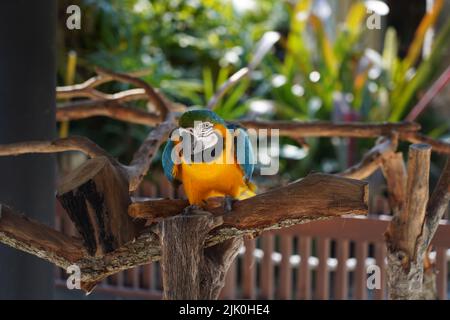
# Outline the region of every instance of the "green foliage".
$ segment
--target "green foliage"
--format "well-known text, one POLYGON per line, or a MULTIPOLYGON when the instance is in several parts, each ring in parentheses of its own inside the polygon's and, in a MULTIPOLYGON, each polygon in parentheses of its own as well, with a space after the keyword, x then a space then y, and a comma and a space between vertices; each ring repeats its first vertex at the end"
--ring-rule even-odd
MULTIPOLYGON (((220 100, 215 111, 226 120, 255 116, 274 119, 353 121, 400 121, 416 101, 418 92, 425 89, 436 76, 450 42, 450 21, 446 22, 436 37, 431 54, 425 58, 420 57, 426 30, 434 25, 441 12, 443 0, 436 0, 434 9, 423 18, 405 58, 399 57, 397 36, 394 29, 386 29, 382 53, 369 49, 366 42, 369 30, 366 26, 367 11, 363 1, 354 2, 343 21, 321 18, 315 9, 316 0, 287 1, 261 0, 250 1, 200 0, 78 0, 83 12, 82 31, 72 32, 60 28, 59 79, 64 79, 67 51, 75 50, 79 56, 76 83, 91 77, 94 64, 119 71, 151 70, 144 79, 173 99, 190 106, 204 106, 228 77, 249 62, 256 43, 266 31, 277 30, 284 36, 273 52, 266 56, 257 71, 234 87, 220 100), (271 111, 263 114, 256 112, 251 106, 258 103, 272 105, 271 111), (250 5, 250 9, 238 8, 245 4, 250 5)), ((288 152, 280 152, 285 159, 280 166, 294 178, 313 170, 334 171, 347 167, 350 158, 362 153, 371 142, 350 142, 344 139, 308 139, 308 156, 300 161, 289 160, 288 152)), ((86 133, 103 146, 126 161, 147 133, 147 128, 129 125, 103 119, 91 119, 82 123, 71 124, 72 133, 86 133)), ((432 126, 425 124, 436 137, 446 132, 448 126, 432 126)), ((298 141, 282 139, 283 146, 298 146, 298 141)), ((124 90, 126 85, 107 86, 106 91, 124 90)), ((65 8, 70 0, 61 0, 61 8, 65 8)))

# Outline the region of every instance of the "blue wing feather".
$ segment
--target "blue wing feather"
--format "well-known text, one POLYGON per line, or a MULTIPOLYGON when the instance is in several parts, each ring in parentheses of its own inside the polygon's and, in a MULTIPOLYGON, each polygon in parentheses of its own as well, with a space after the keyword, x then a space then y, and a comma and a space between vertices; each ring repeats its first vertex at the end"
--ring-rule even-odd
POLYGON ((251 180, 255 165, 254 162, 254 154, 250 138, 245 129, 236 125, 232 124, 228 124, 226 128, 234 130, 236 131, 238 138, 238 140, 235 146, 236 159, 237 159, 240 166, 245 176, 246 180, 251 180))
POLYGON ((174 145, 173 141, 169 139, 167 142, 163 151, 162 158, 162 164, 165 176, 170 180, 168 181, 174 182, 175 178, 173 174, 174 170, 174 165, 175 165, 172 159, 171 154, 174 147, 174 145))

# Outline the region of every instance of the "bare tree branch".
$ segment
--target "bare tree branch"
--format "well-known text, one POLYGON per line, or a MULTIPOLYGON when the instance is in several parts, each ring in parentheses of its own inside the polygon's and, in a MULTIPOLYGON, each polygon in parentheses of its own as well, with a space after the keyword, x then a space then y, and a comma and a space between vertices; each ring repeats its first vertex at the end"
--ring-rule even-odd
MULTIPOLYGON (((206 209, 216 215, 224 215, 223 226, 232 227, 249 232, 251 229, 260 230, 267 224, 274 228, 278 223, 278 227, 295 224, 297 220, 307 216, 313 220, 316 216, 325 217, 350 213, 361 214, 365 210, 360 205, 367 202, 366 182, 323 174, 312 174, 287 186, 272 190, 245 200, 238 201, 234 204, 232 212, 225 214, 222 207, 213 204, 206 209), (335 206, 340 207, 332 210, 328 209, 335 206), (270 210, 270 214, 265 213, 270 210)), ((161 200, 152 200, 132 203, 129 207, 129 215, 135 218, 144 218, 150 221, 158 221, 178 214, 182 208, 188 204, 185 200, 173 199, 175 200, 163 199, 161 200), (164 208, 163 213, 160 208, 164 208)))
POLYGON ((161 120, 165 119, 167 115, 170 111, 170 109, 166 103, 156 91, 146 82, 138 78, 123 73, 119 73, 104 69, 100 68, 97 68, 97 73, 101 75, 107 75, 116 80, 129 83, 144 89, 147 96, 149 100, 157 109, 159 111, 161 120))
POLYGON ((160 147, 169 137, 172 130, 176 128, 176 121, 171 115, 168 119, 152 130, 136 152, 133 157, 133 159, 129 166, 125 166, 128 172, 130 185, 130 191, 136 190, 138 186, 148 171, 155 156, 160 147))
POLYGON ((161 93, 142 80, 136 77, 149 72, 137 72, 128 74, 112 72, 112 71, 96 68, 98 75, 81 84, 61 87, 57 87, 57 97, 61 99, 82 98, 90 98, 86 100, 71 101, 59 104, 57 110, 57 121, 64 121, 81 119, 94 116, 107 116, 116 119, 133 123, 154 126, 162 121, 167 116, 170 111, 184 110, 185 107, 171 102, 161 93), (112 94, 104 93, 95 89, 97 86, 113 80, 132 84, 139 87, 112 94), (147 100, 159 111, 159 115, 132 108, 127 108, 124 103, 138 100, 147 100))
POLYGON ((106 116, 121 121, 150 126, 154 126, 161 122, 159 116, 140 109, 132 108, 124 106, 120 103, 114 100, 82 100, 61 104, 63 105, 58 106, 56 113, 56 117, 57 121, 77 120, 97 116, 106 116))
POLYGON ((398 135, 397 137, 390 139, 384 138, 372 148, 369 152, 365 154, 362 160, 357 164, 338 174, 344 177, 356 179, 364 179, 368 177, 379 168, 383 160, 393 154, 397 148, 398 135))
MULTIPOLYGON (((238 201, 234 204, 232 211, 223 215, 223 210, 218 208, 212 213, 216 216, 222 216, 223 224, 209 233, 205 245, 208 247, 245 234, 257 234, 264 230, 289 226, 295 224, 305 223, 314 220, 331 218, 349 214, 361 215, 367 213, 367 184, 361 181, 320 174, 313 174, 285 187, 279 188, 246 200, 238 201)), ((133 241, 129 242, 110 253, 96 257, 89 254, 79 239, 66 236, 46 226, 28 219, 16 213, 10 208, 3 205, 0 216, 0 242, 45 259, 63 268, 76 263, 81 269, 81 273, 85 288, 91 288, 91 284, 96 282, 111 274, 156 260, 160 259, 160 245, 157 235, 149 230, 145 230, 133 241)))
POLYGON ((66 138, 49 141, 34 141, 14 143, 10 144, 0 145, 0 156, 15 156, 23 154, 36 153, 55 153, 69 151, 80 151, 92 158, 102 156, 111 157, 108 153, 93 142, 85 137, 77 136, 66 138))
POLYGON ((252 120, 242 120, 244 121, 234 122, 248 129, 268 129, 270 134, 271 129, 278 129, 280 136, 285 136, 294 138, 303 137, 343 137, 366 138, 377 138, 381 136, 389 136, 394 132, 402 133, 405 132, 415 132, 420 130, 420 125, 416 123, 409 123, 405 122, 395 123, 374 123, 352 122, 337 123, 321 121, 310 122, 292 121, 274 121, 252 120))
POLYGON ((411 143, 424 143, 429 144, 432 148, 433 151, 436 152, 443 154, 450 154, 450 144, 445 142, 433 139, 417 132, 403 132, 399 135, 401 140, 405 140, 411 143))
MULTIPOLYGON (((61 86, 56 88, 56 94, 58 99, 69 99, 79 97, 84 97, 94 99, 107 99, 108 95, 98 91, 95 88, 105 83, 115 80, 113 76, 109 74, 98 74, 91 78, 80 84, 71 85, 65 86, 61 86)), ((128 73, 129 76, 138 77, 146 75, 149 73, 149 69, 135 72, 128 73)))
POLYGON ((442 172, 438 182, 432 194, 428 203, 424 229, 424 246, 428 247, 439 225, 440 220, 443 218, 448 206, 450 199, 450 158, 447 158, 446 164, 442 172))

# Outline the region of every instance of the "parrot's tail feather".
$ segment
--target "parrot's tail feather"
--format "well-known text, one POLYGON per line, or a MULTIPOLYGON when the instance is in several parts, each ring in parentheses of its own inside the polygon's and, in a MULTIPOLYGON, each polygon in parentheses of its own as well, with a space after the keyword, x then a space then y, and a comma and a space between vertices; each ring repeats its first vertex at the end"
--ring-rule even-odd
POLYGON ((248 188, 249 188, 249 190, 256 194, 257 186, 253 183, 249 181, 246 183, 248 188))
POLYGON ((256 189, 257 189, 256 185, 249 181, 246 182, 246 187, 243 187, 238 198, 238 200, 242 200, 250 198, 256 195, 256 189))

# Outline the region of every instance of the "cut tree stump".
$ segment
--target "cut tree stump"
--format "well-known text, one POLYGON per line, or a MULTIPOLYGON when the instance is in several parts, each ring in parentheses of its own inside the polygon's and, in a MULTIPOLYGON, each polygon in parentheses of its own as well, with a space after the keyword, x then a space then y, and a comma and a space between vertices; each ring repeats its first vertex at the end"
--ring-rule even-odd
POLYGON ((242 237, 237 237, 208 248, 204 248, 205 241, 210 231, 222 223, 222 217, 214 217, 211 213, 196 210, 188 214, 183 214, 165 219, 158 226, 157 233, 160 237, 162 274, 164 291, 163 298, 169 300, 204 300, 217 299, 225 283, 225 275, 243 243, 242 237))
POLYGON ((429 177, 431 146, 423 144, 411 145, 409 149, 408 166, 408 176, 406 190, 406 198, 401 211, 394 216, 385 234, 388 252, 388 281, 390 298, 395 300, 402 299, 420 299, 422 294, 423 274, 423 259, 426 249, 423 245, 423 239, 422 234, 425 222, 425 217, 429 191, 429 177))
POLYGON ((114 164, 106 157, 98 157, 88 160, 78 168, 63 178, 58 188, 57 198, 67 212, 83 239, 86 249, 91 255, 100 256, 111 252, 135 238, 137 226, 127 214, 128 207, 131 202, 128 189, 128 182, 122 169, 114 164))

